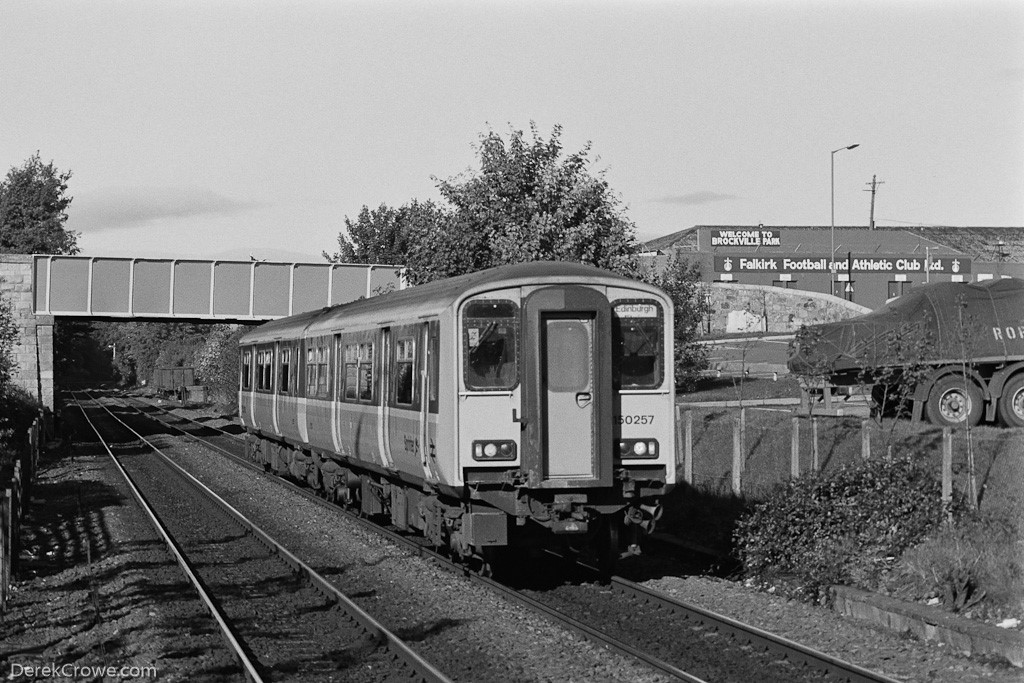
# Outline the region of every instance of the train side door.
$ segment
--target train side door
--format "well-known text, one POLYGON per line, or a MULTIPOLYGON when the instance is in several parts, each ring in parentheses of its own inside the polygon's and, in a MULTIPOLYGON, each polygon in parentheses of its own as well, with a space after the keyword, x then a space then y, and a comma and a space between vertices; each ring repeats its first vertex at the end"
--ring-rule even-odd
POLYGON ((612 401, 610 359, 610 307, 604 296, 595 290, 577 286, 557 286, 534 291, 526 300, 524 307, 525 380, 524 413, 527 418, 524 464, 530 475, 531 483, 547 487, 610 485, 612 480, 612 401))

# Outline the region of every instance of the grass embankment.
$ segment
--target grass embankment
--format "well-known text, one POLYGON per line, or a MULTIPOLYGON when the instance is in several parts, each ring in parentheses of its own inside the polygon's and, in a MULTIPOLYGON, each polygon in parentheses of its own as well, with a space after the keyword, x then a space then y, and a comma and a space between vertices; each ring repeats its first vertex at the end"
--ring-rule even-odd
MULTIPOLYGON (((941 524, 930 529, 898 557, 867 558, 883 569, 844 579, 853 585, 913 599, 939 598, 948 608, 984 615, 1024 616, 1024 488, 1024 431, 985 426, 972 429, 969 442, 965 430, 954 431, 952 468, 955 500, 961 510, 954 525, 941 524), (977 511, 973 511, 967 494, 971 489, 970 460, 973 455, 977 511)), ((734 539, 738 522, 750 515, 756 506, 770 500, 790 478, 793 413, 787 409, 746 409, 741 495, 733 495, 733 427, 736 409, 693 409, 694 481, 680 486, 667 498, 661 529, 735 557, 744 553, 734 539)), ((929 477, 941 480, 942 430, 928 424, 913 424, 908 421, 821 417, 817 421, 818 465, 825 479, 862 464, 862 429, 867 425, 872 461, 904 457, 925 465, 929 477)), ((797 396, 794 379, 748 380, 742 388, 744 400, 797 396)), ((729 380, 708 381, 703 390, 680 397, 682 401, 735 400, 739 389, 729 380)), ((812 471, 813 433, 809 419, 799 419, 799 470, 806 475, 812 471)), ((807 515, 829 515, 828 505, 864 505, 852 496, 825 502, 818 496, 818 508, 808 507, 807 515)), ((864 545, 863 553, 880 552, 885 544, 864 545)), ((880 488, 900 486, 897 481, 877 481, 880 488)), ((888 498, 883 495, 870 504, 885 505, 888 498)))

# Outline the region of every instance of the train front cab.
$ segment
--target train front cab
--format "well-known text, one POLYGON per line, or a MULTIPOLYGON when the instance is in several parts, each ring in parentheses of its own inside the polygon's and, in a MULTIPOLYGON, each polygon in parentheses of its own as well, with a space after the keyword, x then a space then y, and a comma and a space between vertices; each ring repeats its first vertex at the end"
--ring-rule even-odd
POLYGON ((510 543, 509 533, 527 536, 538 529, 618 547, 620 530, 628 531, 628 546, 637 543, 641 531, 651 531, 660 512, 659 500, 674 482, 673 380, 671 371, 671 307, 661 294, 624 288, 568 284, 489 292, 464 302, 459 316, 461 379, 458 406, 458 450, 470 497, 494 508, 474 507, 464 518, 467 542, 477 545, 510 543), (498 509, 515 521, 512 529, 504 528, 506 518, 498 509))

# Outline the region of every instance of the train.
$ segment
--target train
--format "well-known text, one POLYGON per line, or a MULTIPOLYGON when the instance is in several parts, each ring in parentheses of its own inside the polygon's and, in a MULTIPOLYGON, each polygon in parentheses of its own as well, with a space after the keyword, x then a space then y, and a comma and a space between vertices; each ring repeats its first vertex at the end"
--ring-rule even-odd
POLYGON ((555 545, 592 558, 606 569, 638 547, 661 515, 661 502, 676 484, 672 300, 661 290, 648 284, 585 264, 542 261, 493 268, 267 322, 241 336, 239 407, 248 458, 269 470, 305 482, 324 496, 367 516, 382 517, 401 530, 416 532, 457 559, 485 571, 521 551, 555 545))

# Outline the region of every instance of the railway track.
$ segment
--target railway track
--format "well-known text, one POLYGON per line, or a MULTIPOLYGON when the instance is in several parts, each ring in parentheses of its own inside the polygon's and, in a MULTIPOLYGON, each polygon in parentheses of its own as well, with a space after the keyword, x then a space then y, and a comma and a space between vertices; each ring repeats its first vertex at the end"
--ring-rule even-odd
MULTIPOLYGON (((609 585, 584 581, 540 592, 518 589, 473 573, 406 536, 350 514, 353 520, 453 571, 457 571, 514 601, 542 614, 566 628, 625 657, 635 658, 674 680, 743 680, 883 682, 892 683, 893 679, 756 628, 658 593, 621 577, 613 577, 609 585)), ((212 445, 195 434, 196 429, 217 430, 211 426, 145 403, 147 416, 156 419, 155 411, 173 417, 173 422, 161 419, 162 423, 206 444, 247 467, 263 474, 263 470, 244 459, 239 435, 218 430, 225 435, 212 445), (193 430, 183 428, 181 424, 192 424, 193 430)), ((271 479, 320 504, 335 510, 341 509, 315 496, 312 492, 277 477, 271 479)))
POLYGON ((135 498, 197 592, 248 680, 259 681, 289 677, 304 680, 372 681, 395 678, 446 683, 449 679, 310 567, 184 469, 106 406, 91 400, 88 406, 73 394, 72 399, 130 487, 135 498), (109 433, 131 434, 114 442, 109 433))

